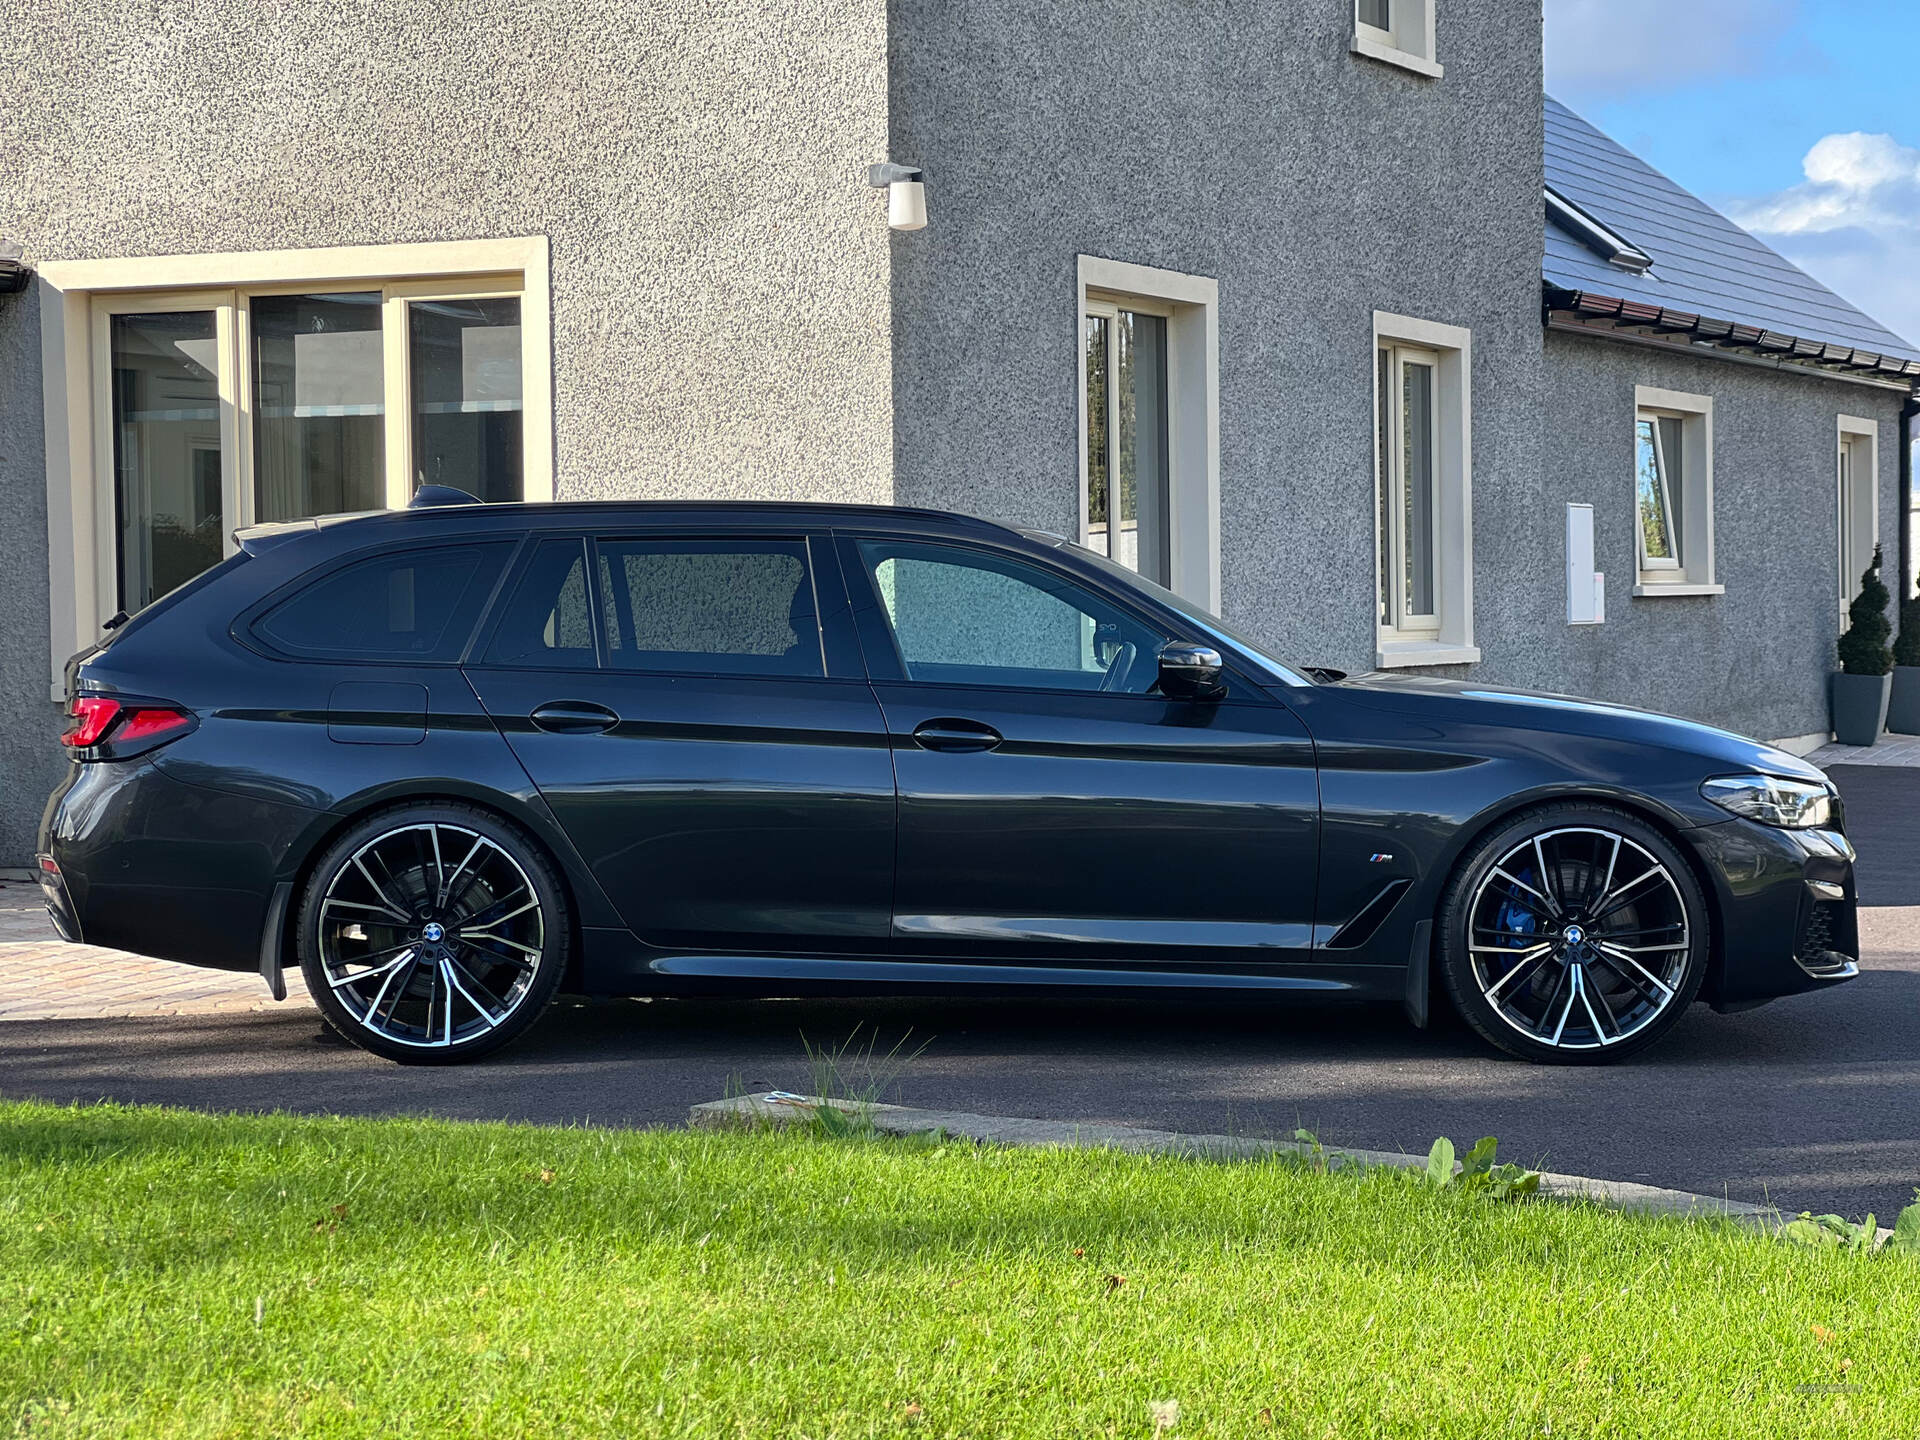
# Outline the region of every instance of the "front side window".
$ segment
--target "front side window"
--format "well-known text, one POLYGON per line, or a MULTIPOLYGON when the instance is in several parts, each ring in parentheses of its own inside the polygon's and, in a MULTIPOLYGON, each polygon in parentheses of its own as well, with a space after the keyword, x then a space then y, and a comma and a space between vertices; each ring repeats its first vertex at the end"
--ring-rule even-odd
POLYGON ((112 294, 94 302, 106 353, 106 403, 111 409, 113 483, 119 528, 118 607, 134 611, 216 563, 229 546, 228 531, 256 523, 401 506, 422 482, 455 486, 491 502, 525 499, 524 390, 520 281, 515 276, 442 281, 363 281, 351 286, 185 291, 167 295, 112 294))
POLYGON ((500 569, 514 545, 506 540, 389 552, 347 566, 313 582, 269 610, 254 626, 255 633, 272 647, 295 657, 331 660, 450 663, 460 658, 500 569))
POLYGON ((887 617, 903 673, 911 681, 1144 694, 1158 683, 1158 654, 1167 638, 1093 593, 1047 570, 1003 557, 956 547, 910 542, 863 541, 859 547, 887 617))
POLYGON ((1086 439, 1085 546, 1163 585, 1171 582, 1168 378, 1168 319, 1164 315, 1118 303, 1090 300, 1083 316, 1086 439))
POLYGON ((1376 352, 1379 404, 1376 414, 1378 450, 1377 496, 1380 545, 1380 622, 1383 628, 1404 635, 1438 632, 1439 624, 1436 590, 1437 564, 1438 460, 1436 415, 1438 356, 1426 350, 1403 346, 1381 346, 1376 352))
POLYGON ((599 601, 604 617, 609 664, 616 668, 706 674, 818 677, 825 675, 821 632, 804 540, 667 540, 613 539, 597 545, 599 601))

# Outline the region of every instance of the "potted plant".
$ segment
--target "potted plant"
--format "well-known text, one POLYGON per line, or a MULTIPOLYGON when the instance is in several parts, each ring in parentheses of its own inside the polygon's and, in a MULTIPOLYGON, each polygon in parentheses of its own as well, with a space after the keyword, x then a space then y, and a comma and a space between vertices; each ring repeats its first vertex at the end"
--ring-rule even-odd
POLYGON ((1892 649, 1893 664, 1890 702, 1887 726, 1890 731, 1902 734, 1920 734, 1920 585, 1916 585, 1916 595, 1904 599, 1901 605, 1899 632, 1892 649))
POLYGON ((1889 704, 1893 658, 1888 643, 1892 628, 1885 611, 1891 596, 1880 578, 1881 552, 1877 546, 1870 564, 1862 577, 1860 594, 1849 604, 1849 624, 1837 643, 1842 670, 1831 677, 1831 706, 1833 730, 1838 743, 1860 746, 1872 746, 1886 721, 1889 704))

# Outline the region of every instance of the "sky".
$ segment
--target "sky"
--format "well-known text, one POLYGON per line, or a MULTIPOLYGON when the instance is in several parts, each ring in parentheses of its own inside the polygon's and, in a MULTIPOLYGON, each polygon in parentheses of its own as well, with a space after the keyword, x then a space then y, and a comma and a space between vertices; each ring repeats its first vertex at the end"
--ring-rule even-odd
POLYGON ((1546 76, 1548 93, 1909 341, 1920 345, 1920 105, 1920 0, 1545 0, 1546 76))

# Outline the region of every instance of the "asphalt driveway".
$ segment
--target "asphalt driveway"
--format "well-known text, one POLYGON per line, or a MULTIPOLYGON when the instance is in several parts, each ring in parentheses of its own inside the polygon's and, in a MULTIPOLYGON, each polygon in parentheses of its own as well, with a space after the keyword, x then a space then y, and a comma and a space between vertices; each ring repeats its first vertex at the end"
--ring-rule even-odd
POLYGON ((217 1109, 435 1115, 609 1125, 682 1125, 689 1105, 743 1086, 806 1089, 809 1074, 801 1039, 926 1048, 903 1068, 893 1099, 990 1113, 1269 1135, 1310 1127, 1330 1143, 1423 1151, 1435 1135, 1501 1137, 1503 1155, 1565 1171, 1889 1219, 1920 1182, 1920 841, 1920 769, 1836 769, 1860 852, 1867 973, 1843 989, 1724 1018, 1698 1007, 1653 1051, 1620 1067, 1548 1069, 1494 1057, 1461 1030, 1416 1033, 1391 1009, 1280 1011, 1234 1005, 981 999, 611 1002, 559 1006, 531 1036, 492 1062, 453 1070, 395 1068, 322 1036, 311 1010, 107 1020, 13 1021, 0 1026, 0 1094, 80 1101, 109 1098, 217 1109))

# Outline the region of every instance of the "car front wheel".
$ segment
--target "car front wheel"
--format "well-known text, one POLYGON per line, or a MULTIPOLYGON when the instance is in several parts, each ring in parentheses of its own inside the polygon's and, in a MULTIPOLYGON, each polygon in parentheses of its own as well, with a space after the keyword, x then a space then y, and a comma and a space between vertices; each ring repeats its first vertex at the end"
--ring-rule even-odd
POLYGON ((1710 951, 1708 907, 1701 887, 1679 849, 1658 830, 1630 813, 1600 805, 1560 805, 1520 815, 1481 841, 1464 860, 1447 891, 1440 913, 1441 967, 1449 992, 1467 1024, 1497 1047, 1529 1060, 1566 1063, 1608 1061, 1637 1051, 1666 1033, 1698 994, 1710 951))
POLYGON ((566 966, 569 923, 561 882, 547 858, 521 831, 483 810, 460 805, 418 804, 380 812, 352 827, 322 854, 305 889, 299 920, 299 953, 306 985, 330 1026, 365 1050, 404 1063, 453 1063, 477 1057, 510 1042, 531 1025, 548 1003, 566 966))

